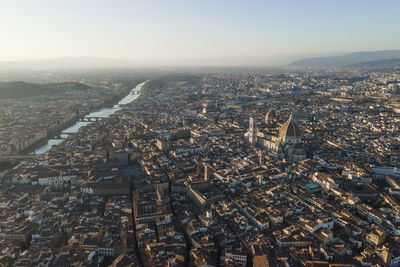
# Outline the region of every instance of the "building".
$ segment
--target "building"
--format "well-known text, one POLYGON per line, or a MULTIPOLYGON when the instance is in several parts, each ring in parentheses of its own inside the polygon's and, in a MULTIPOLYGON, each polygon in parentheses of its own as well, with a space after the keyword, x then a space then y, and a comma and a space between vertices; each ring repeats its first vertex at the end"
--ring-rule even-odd
POLYGON ((367 233, 366 240, 366 241, 373 245, 378 246, 384 242, 386 238, 386 231, 382 229, 378 228, 376 229, 368 234, 367 233))
POLYGON ((233 260, 235 266, 246 266, 247 262, 247 251, 244 249, 242 244, 238 241, 239 242, 233 242, 225 246, 225 256, 233 260))
POLYGON ((161 151, 166 151, 170 150, 170 141, 166 138, 160 138, 159 140, 158 138, 156 144, 158 149, 161 151))
POLYGON ((266 114, 265 122, 261 124, 257 128, 257 122, 255 118, 251 117, 249 123, 249 131, 245 134, 245 138, 251 145, 255 145, 261 148, 277 154, 280 158, 289 160, 290 161, 299 161, 306 158, 302 141, 302 136, 301 131, 293 119, 292 114, 284 124, 280 125, 277 122, 275 112, 271 111, 266 114))
POLYGON ((112 195, 128 195, 130 190, 130 182, 128 177, 119 171, 113 171, 109 172, 105 172, 94 175, 91 180, 83 184, 82 184, 80 188, 81 192, 90 194, 107 196, 112 195))
POLYGON ((186 188, 186 193, 187 197, 193 201, 197 206, 202 207, 206 206, 210 204, 221 200, 224 199, 224 195, 212 184, 208 182, 205 182, 202 181, 198 182, 185 182, 186 188))
POLYGON ((151 222, 155 222, 158 217, 160 220, 164 220, 167 218, 171 218, 172 214, 170 202, 168 195, 166 191, 162 189, 158 189, 158 190, 146 193, 141 192, 136 190, 133 195, 133 199, 134 217, 136 224, 141 224, 151 222))

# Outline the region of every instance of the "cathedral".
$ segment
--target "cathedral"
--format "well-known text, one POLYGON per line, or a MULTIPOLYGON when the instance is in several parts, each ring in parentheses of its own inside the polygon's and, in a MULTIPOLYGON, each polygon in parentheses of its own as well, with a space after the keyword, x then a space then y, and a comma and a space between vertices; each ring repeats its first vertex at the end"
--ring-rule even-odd
POLYGON ((258 125, 255 117, 251 117, 249 123, 249 130, 245 135, 245 139, 251 144, 275 153, 281 158, 290 161, 297 161, 305 159, 306 157, 303 146, 301 132, 291 115, 287 121, 282 125, 277 122, 277 114, 273 111, 269 111, 266 115, 264 122, 258 125))

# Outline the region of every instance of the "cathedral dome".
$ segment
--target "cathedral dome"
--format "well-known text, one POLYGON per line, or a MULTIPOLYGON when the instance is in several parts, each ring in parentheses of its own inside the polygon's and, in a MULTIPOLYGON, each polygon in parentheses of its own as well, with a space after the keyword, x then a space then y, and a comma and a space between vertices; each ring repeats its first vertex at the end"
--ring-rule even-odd
POLYGON ((301 138, 301 132, 299 128, 292 118, 292 114, 287 121, 281 126, 279 133, 280 138, 285 139, 289 137, 290 138, 301 138))
POLYGON ((277 115, 276 115, 275 111, 272 110, 268 111, 268 112, 265 117, 265 123, 269 123, 276 120, 277 119, 277 115))

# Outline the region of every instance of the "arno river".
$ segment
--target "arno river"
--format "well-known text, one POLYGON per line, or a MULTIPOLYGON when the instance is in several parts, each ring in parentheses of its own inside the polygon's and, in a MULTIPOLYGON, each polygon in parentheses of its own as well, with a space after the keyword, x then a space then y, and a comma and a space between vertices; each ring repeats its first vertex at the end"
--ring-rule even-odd
MULTIPOLYGON (((127 104, 133 101, 139 97, 142 88, 146 82, 144 82, 139 84, 131 90, 131 92, 122 99, 115 105, 111 108, 103 108, 99 110, 93 112, 85 116, 87 118, 96 117, 101 118, 105 118, 118 111, 122 109, 122 106, 127 104)), ((64 138, 68 136, 68 134, 75 133, 83 126, 87 125, 94 122, 81 121, 77 121, 74 125, 63 130, 60 136, 64 138)), ((47 143, 34 151, 35 154, 40 154, 44 153, 50 149, 54 145, 61 143, 64 140, 62 139, 51 138, 47 140, 47 143)))

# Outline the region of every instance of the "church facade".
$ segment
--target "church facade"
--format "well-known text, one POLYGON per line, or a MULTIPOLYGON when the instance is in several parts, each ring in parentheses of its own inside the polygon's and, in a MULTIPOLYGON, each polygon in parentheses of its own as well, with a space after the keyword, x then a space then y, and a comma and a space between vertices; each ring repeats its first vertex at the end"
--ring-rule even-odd
POLYGON ((249 130, 245 135, 245 139, 251 144, 261 148, 277 154, 281 158, 290 161, 298 161, 306 158, 302 141, 302 135, 300 129, 293 119, 292 114, 284 124, 280 125, 277 121, 277 117, 274 111, 269 111, 266 116, 264 122, 258 124, 256 118, 251 117, 249 123, 249 130))

